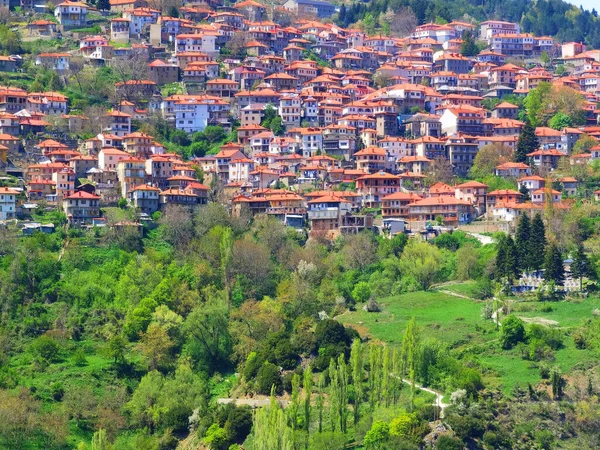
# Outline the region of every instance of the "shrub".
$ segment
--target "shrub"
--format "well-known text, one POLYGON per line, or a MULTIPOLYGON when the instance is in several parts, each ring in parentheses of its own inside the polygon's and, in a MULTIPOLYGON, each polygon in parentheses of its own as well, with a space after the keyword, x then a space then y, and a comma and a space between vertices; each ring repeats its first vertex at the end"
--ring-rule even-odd
POLYGON ((438 438, 436 448, 439 450, 462 450, 464 447, 462 441, 456 438, 447 435, 443 435, 438 438))
POLYGON ((525 341, 525 329, 523 321, 517 317, 513 315, 509 315, 502 323, 502 349, 511 349, 519 343, 525 341))
POLYGON ((31 349, 35 356, 47 362, 51 362, 55 361, 58 355, 60 348, 58 342, 52 338, 44 335, 36 339, 32 344, 31 349))

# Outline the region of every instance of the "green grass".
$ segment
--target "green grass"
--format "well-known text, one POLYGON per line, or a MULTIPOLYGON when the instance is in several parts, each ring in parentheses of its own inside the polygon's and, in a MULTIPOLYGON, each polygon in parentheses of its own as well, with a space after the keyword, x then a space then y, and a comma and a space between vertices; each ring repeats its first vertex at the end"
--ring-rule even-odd
POLYGON ((448 291, 456 293, 465 296, 473 298, 477 298, 477 283, 474 281, 466 281, 468 282, 456 283, 451 283, 443 285, 439 289, 448 291))
POLYGON ((362 333, 366 332, 370 337, 392 343, 400 343, 407 321, 413 316, 423 329, 424 335, 438 339, 451 345, 458 344, 466 339, 470 340, 480 333, 477 328, 481 327, 492 329, 493 324, 482 321, 480 317, 483 304, 436 291, 409 293, 377 300, 382 308, 382 313, 369 313, 359 308, 353 312, 348 312, 337 318, 344 323, 353 326, 362 333))
POLYGON ((515 311, 515 314, 521 317, 537 317, 557 321, 560 327, 573 327, 577 326, 584 320, 593 318, 592 311, 597 308, 600 309, 600 298, 596 297, 590 297, 586 299, 555 302, 548 302, 546 305, 553 307, 551 312, 542 312, 541 310, 544 304, 536 302, 524 302, 519 304, 515 309, 519 309, 519 307, 528 307, 537 309, 530 311, 515 311))
MULTIPOLYGON (((482 369, 486 385, 491 388, 498 388, 509 394, 516 385, 524 387, 529 383, 536 384, 541 381, 539 370, 540 364, 559 367, 564 374, 577 368, 582 369, 593 366, 599 357, 594 351, 575 349, 571 336, 565 335, 563 348, 554 352, 553 358, 542 362, 529 361, 522 358, 520 350, 502 350, 500 346, 500 335, 491 321, 484 321, 481 317, 482 302, 467 299, 436 291, 409 293, 377 300, 383 311, 379 313, 368 313, 357 306, 357 311, 348 312, 338 317, 340 321, 357 329, 362 336, 394 344, 400 343, 407 321, 414 316, 421 329, 422 336, 434 338, 446 343, 457 357, 477 362, 482 369)), ((584 320, 592 317, 592 311, 600 306, 600 298, 592 297, 584 300, 565 301, 545 304, 536 302, 519 302, 513 305, 513 313, 518 316, 531 318, 536 317, 557 321, 560 327, 566 329, 576 327, 584 320), (542 312, 542 307, 552 305, 552 312, 542 312)), ((469 296, 474 286, 473 282, 444 285, 441 289, 469 296)))

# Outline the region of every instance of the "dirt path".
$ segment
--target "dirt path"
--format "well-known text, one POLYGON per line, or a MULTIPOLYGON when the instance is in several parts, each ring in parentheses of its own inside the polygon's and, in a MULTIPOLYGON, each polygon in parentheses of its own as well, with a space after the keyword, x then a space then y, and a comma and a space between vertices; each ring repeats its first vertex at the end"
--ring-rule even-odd
MULTIPOLYGON (((424 387, 416 383, 415 382, 414 388, 418 389, 431 394, 435 396, 435 399, 433 405, 440 408, 440 419, 444 419, 445 409, 450 405, 443 402, 444 395, 440 392, 429 388, 424 387)), ((410 380, 402 379, 403 382, 411 386, 410 380)))
MULTIPOLYGON (((247 398, 221 398, 217 399, 217 404, 227 404, 232 403, 238 406, 249 406, 253 408, 268 406, 270 403, 270 397, 266 396, 261 397, 247 398)), ((288 405, 289 401, 280 399, 277 399, 278 403, 285 407, 288 405)))

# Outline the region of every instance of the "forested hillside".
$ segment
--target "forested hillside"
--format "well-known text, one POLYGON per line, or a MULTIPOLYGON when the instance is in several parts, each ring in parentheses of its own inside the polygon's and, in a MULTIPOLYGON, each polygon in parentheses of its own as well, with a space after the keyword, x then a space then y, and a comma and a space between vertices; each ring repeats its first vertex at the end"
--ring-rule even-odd
POLYGON ((0 294, 2 327, 0 333, 0 449, 158 449, 193 448, 258 450, 363 448, 370 449, 414 449, 437 440, 437 448, 553 448, 559 442, 567 448, 593 448, 598 444, 597 419, 600 415, 597 363, 600 334, 597 315, 600 299, 575 292, 565 299, 554 287, 564 279, 559 248, 572 254, 585 290, 593 293, 597 254, 587 256, 576 242, 597 246, 598 205, 579 206, 568 213, 546 211, 547 230, 541 215, 521 222, 514 241, 500 233, 495 244, 484 245, 464 233, 442 234, 429 243, 399 235, 392 239, 367 233, 341 237, 333 242, 310 239, 268 217, 232 216, 216 202, 193 211, 173 205, 141 234, 127 224, 135 210, 106 211, 122 220, 105 228, 63 229, 65 217, 51 212, 36 218, 57 224, 57 233, 19 237, 12 227, 0 229, 0 294), (523 268, 546 268, 547 282, 537 292, 517 297, 508 294, 505 283, 518 276, 523 268), (438 391, 444 408, 433 407, 434 397, 419 386, 438 391), (252 411, 248 405, 268 405, 272 394, 271 406, 252 411))
POLYGON ((513 0, 507 1, 499 0, 473 1, 461 0, 376 0, 371 2, 358 2, 342 6, 337 21, 342 26, 348 26, 360 21, 383 31, 395 27, 399 30, 403 29, 402 24, 414 14, 416 25, 431 22, 443 23, 458 20, 472 19, 482 21, 494 19, 520 23, 523 32, 532 33, 537 36, 554 36, 558 41, 567 42, 572 41, 583 42, 591 47, 600 48, 600 21, 596 10, 589 11, 580 9, 563 0, 513 0))

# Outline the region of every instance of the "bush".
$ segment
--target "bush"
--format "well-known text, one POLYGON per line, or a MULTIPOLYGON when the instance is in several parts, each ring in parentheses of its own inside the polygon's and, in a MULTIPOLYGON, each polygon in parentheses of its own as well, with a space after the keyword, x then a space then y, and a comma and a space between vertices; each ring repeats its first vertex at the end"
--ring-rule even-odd
POLYGON ((256 378, 256 392, 261 394, 270 395, 272 387, 274 387, 275 393, 279 395, 283 392, 283 384, 279 368, 275 365, 269 362, 265 362, 258 371, 256 378))
POLYGON ((462 441, 456 438, 447 435, 443 435, 438 438, 436 448, 439 450, 462 450, 464 447, 462 441))
POLYGON ((502 323, 502 349, 511 349, 519 343, 525 341, 525 329, 523 321, 517 317, 513 315, 509 315, 502 323))
POLYGON ((60 347, 57 341, 50 337, 44 335, 36 339, 32 344, 31 348, 34 355, 39 358, 49 363, 54 361, 57 359, 60 347))

